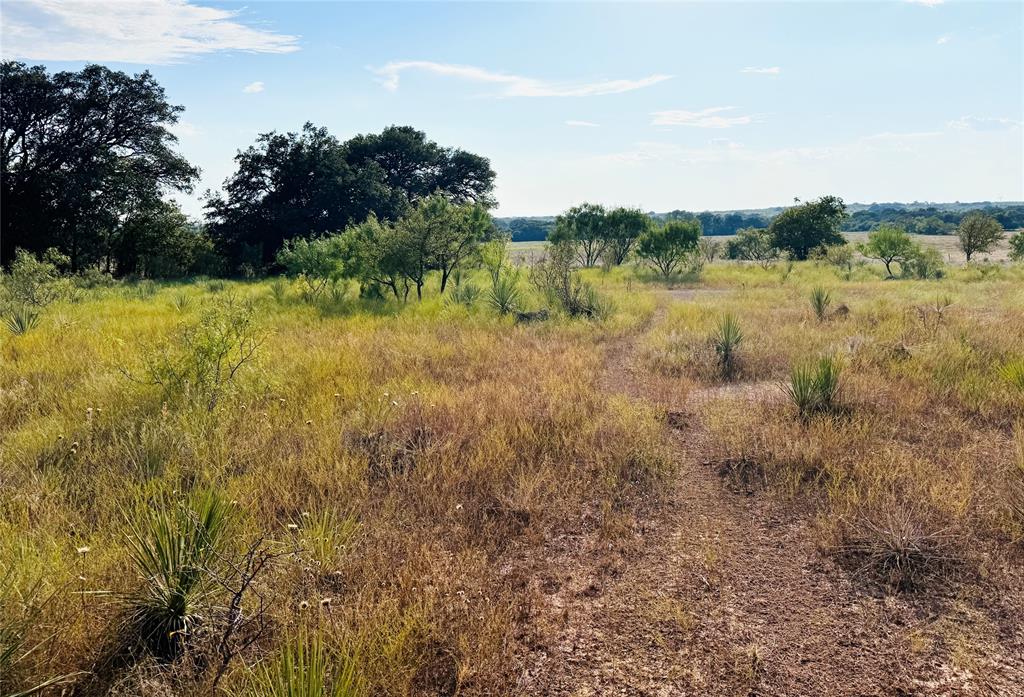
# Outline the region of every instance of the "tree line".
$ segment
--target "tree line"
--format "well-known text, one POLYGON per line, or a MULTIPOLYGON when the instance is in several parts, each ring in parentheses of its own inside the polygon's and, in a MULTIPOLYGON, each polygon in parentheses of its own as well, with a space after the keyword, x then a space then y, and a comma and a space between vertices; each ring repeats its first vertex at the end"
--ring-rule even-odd
POLYGON ((64 257, 71 272, 95 267, 116 275, 176 276, 200 273, 259 273, 275 267, 278 252, 291 237, 315 237, 375 217, 379 221, 395 221, 414 210, 418 202, 436 195, 455 205, 493 206, 494 172, 486 158, 463 150, 437 145, 422 132, 408 126, 390 126, 378 134, 363 134, 342 142, 323 129, 307 122, 298 133, 267 132, 235 157, 236 169, 219 194, 207 193, 205 221, 191 223, 170 196, 192 192, 200 172, 177 152, 174 130, 184 107, 168 104, 164 90, 147 71, 133 76, 98 65, 50 74, 44 68, 7 60, 0 65, 0 203, 4 209, 0 231, 0 264, 10 266, 18 248, 40 256, 51 248, 64 257))

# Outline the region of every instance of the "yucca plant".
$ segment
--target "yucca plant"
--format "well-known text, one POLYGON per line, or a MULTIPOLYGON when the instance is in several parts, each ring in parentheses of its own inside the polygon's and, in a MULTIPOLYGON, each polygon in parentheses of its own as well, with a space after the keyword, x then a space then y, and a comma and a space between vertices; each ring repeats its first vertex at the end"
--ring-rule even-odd
POLYGON ((359 697, 366 693, 356 660, 352 656, 340 655, 327 649, 319 633, 309 634, 304 630, 284 646, 275 660, 266 662, 257 667, 250 682, 249 694, 253 697, 359 697))
POLYGON ((734 315, 727 312, 719 321, 712 338, 712 344, 717 355, 720 372, 725 379, 730 379, 735 373, 738 349, 743 339, 743 334, 734 315))
POLYGON ((822 321, 826 319, 828 314, 828 310, 832 302, 832 297, 829 291, 819 286, 812 289, 810 297, 811 306, 818 321, 822 321))
POLYGON ((815 413, 831 411, 835 406, 841 382, 842 362, 834 356, 823 356, 815 362, 797 365, 791 370, 790 383, 786 389, 788 396, 797 407, 801 417, 806 418, 815 413))
POLYGON ((230 506, 215 490, 207 489, 192 495, 186 501, 175 503, 164 500, 128 518, 127 544, 130 556, 143 581, 141 590, 124 598, 128 609, 126 627, 134 640, 158 656, 168 658, 178 655, 195 627, 202 622, 202 614, 214 589, 213 578, 226 537, 229 521, 230 506))
POLYGON ((482 294, 482 290, 477 286, 471 283, 459 283, 454 286, 448 298, 448 303, 470 307, 474 305, 482 294))
POLYGON ((518 283, 519 279, 519 273, 517 268, 514 272, 506 271, 499 274, 494 277, 488 296, 488 303, 501 315, 510 314, 517 311, 520 303, 521 293, 518 283))
POLYGON ((193 305, 193 300, 191 296, 184 292, 178 292, 175 296, 172 302, 172 305, 176 311, 182 314, 186 313, 193 305))
POLYGON ((32 310, 30 307, 22 305, 11 309, 3 318, 5 326, 12 334, 19 335, 24 334, 38 326, 40 318, 39 312, 32 310))

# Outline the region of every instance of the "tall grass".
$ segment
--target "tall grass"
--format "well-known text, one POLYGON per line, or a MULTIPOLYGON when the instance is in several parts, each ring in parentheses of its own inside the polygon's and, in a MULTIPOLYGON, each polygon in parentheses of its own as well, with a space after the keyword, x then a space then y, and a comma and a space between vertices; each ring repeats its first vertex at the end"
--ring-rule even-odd
POLYGON ((256 697, 360 697, 368 694, 360 674, 357 660, 350 656, 329 650, 320 633, 303 630, 296 637, 285 643, 277 657, 263 663, 254 671, 246 694, 256 697))

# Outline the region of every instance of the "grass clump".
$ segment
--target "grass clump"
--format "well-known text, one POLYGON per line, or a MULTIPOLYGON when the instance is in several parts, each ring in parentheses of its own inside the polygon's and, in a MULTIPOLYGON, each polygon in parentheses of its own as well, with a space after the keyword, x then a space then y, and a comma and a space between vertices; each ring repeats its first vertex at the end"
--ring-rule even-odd
POLYGON ((791 371, 790 382, 786 389, 789 398, 797 408, 801 418, 808 418, 814 414, 834 411, 841 384, 842 362, 838 357, 830 355, 819 358, 814 362, 797 365, 791 371))
POLYGON ((310 633, 304 630, 284 645, 276 659, 261 663, 253 673, 249 688, 244 694, 253 697, 361 697, 367 693, 358 670, 358 663, 354 658, 330 650, 319 633, 310 633))
POLYGON ((201 624, 215 585, 214 576, 226 543, 230 519, 230 505, 216 490, 208 489, 194 494, 184 501, 176 503, 164 500, 129 519, 126 540, 131 560, 143 582, 140 589, 126 597, 127 611, 125 627, 130 643, 137 643, 159 657, 170 658, 180 654, 197 625, 201 624))

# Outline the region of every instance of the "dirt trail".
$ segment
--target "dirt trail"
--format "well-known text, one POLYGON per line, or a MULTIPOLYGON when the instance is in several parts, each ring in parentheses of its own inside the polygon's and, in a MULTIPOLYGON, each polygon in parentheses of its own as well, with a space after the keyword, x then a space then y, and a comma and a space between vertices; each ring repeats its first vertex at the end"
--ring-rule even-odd
MULTIPOLYGON (((974 672, 951 669, 933 647, 923 649, 913 641, 914 630, 934 619, 902 597, 871 596, 817 549, 809 514, 773 503, 769 496, 739 494, 729 489, 708 462, 708 437, 700 421, 700 404, 719 395, 699 393, 677 406, 683 417, 666 426, 666 437, 677 461, 678 475, 666 499, 651 507, 656 513, 635 524, 633 536, 613 549, 595 539, 555 542, 551 551, 558 577, 540 580, 534 618, 551 636, 532 653, 521 686, 525 695, 901 695, 1024 694, 1014 677, 1023 674, 1024 664, 978 666, 974 672)), ((607 389, 645 400, 644 372, 635 365, 636 338, 625 338, 610 345, 604 383, 607 389)), ((761 386, 724 392, 729 398, 768 399, 773 391, 761 386)), ((664 317, 664 305, 652 321, 664 317)))

